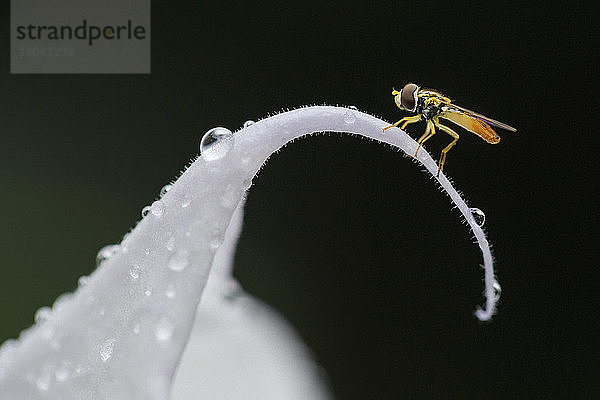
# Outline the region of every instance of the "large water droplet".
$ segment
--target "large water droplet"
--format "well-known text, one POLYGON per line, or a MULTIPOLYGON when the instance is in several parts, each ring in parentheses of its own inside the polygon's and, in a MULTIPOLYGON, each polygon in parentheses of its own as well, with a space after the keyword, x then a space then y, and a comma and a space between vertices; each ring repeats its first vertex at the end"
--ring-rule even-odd
POLYGON ((486 216, 485 215, 483 211, 478 208, 470 208, 471 215, 472 215, 474 219, 476 224, 480 227, 484 226, 486 216))
POLYGON ((170 184, 166 184, 168 185, 163 186, 160 191, 160 195, 161 197, 165 195, 172 187, 172 185, 170 184))
POLYGON ((153 215, 159 217, 163 215, 165 210, 165 206, 163 202, 159 200, 154 202, 153 202, 151 206, 150 205, 150 210, 153 215))
POLYGON ((200 147, 201 155, 206 161, 211 161, 223 158, 233 146, 233 134, 228 128, 218 127, 212 129, 205 133, 201 141, 200 147))
POLYGON ((98 252, 96 256, 96 265, 97 267, 105 261, 106 261, 116 254, 119 250, 121 246, 114 244, 116 245, 107 245, 101 248, 98 252))
POLYGON ((251 120, 249 120, 247 121, 243 124, 244 129, 245 128, 246 128, 254 124, 255 124, 255 122, 251 120))
POLYGON ((181 271, 185 269, 189 264, 188 255, 187 251, 181 250, 175 253, 171 257, 168 262, 168 266, 171 270, 176 271, 181 271))
POLYGON ((162 320, 158 322, 158 323, 155 329, 155 336, 159 341, 164 342, 169 341, 173 334, 174 329, 174 325, 166 320, 162 320))
POLYGON ((129 273, 130 277, 134 280, 137 280, 139 277, 142 271, 142 269, 140 266, 136 265, 132 265, 130 268, 129 273))
POLYGON ((115 340, 116 339, 107 339, 101 344, 99 354, 102 361, 105 362, 107 361, 112 357, 114 348, 115 340))

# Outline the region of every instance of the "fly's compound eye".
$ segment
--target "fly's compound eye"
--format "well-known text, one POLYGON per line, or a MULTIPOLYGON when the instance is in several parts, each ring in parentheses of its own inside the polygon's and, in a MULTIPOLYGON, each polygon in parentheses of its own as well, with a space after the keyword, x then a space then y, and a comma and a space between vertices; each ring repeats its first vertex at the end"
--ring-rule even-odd
POLYGON ((405 85, 398 95, 399 99, 399 104, 405 109, 412 112, 416 111, 417 101, 417 92, 419 88, 416 84, 410 83, 405 85))

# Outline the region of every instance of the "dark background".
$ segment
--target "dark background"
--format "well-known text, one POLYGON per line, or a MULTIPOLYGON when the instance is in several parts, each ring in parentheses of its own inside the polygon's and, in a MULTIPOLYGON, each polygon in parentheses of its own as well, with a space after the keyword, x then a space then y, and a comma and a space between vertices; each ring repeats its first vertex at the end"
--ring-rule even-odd
MULTIPOLYGON (((322 135, 297 141, 271 158, 249 193, 244 229, 236 259, 236 274, 246 289, 282 312, 297 328, 329 376, 334 393, 340 399, 435 398, 591 398, 600 396, 597 299, 598 277, 596 234, 597 198, 590 195, 597 179, 597 124, 588 119, 596 102, 593 87, 598 71, 591 61, 598 48, 592 45, 592 12, 580 6, 533 2, 400 2, 374 5, 351 2, 297 2, 264 6, 182 1, 152 4, 152 75, 9 75, 9 5, 2 1, 0 104, 0 341, 13 337, 32 323, 35 310, 76 287, 77 277, 92 272, 97 249, 117 241, 140 219, 140 212, 198 151, 199 139, 208 128, 221 125, 236 129, 249 119, 258 119, 279 110, 309 104, 349 104, 393 122, 404 115, 395 107, 390 91, 411 81, 446 92, 459 104, 518 127, 517 134, 499 131, 503 141, 495 147, 460 129, 461 139, 449 155, 445 170, 472 205, 486 212, 486 227, 503 290, 498 314, 491 323, 480 323, 473 315, 475 304, 482 304, 481 256, 458 212, 417 164, 380 144, 343 135, 322 135)), ((425 146, 436 157, 450 139, 440 133, 425 146)), ((423 124, 408 129, 414 138, 422 134, 423 124)))

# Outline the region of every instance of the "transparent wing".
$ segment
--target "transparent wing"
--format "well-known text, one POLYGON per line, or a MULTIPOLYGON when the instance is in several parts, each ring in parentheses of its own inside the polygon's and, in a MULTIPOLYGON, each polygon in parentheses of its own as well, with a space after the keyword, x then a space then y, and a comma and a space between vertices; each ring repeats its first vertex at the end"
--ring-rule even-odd
POLYGON ((516 132, 516 128, 514 128, 508 125, 493 119, 487 117, 473 111, 457 105, 453 104, 448 104, 447 107, 450 108, 454 108, 467 114, 471 116, 479 119, 484 121, 488 124, 494 126, 513 132, 516 132))
POLYGON ((487 142, 494 144, 499 142, 500 138, 494 130, 483 120, 469 114, 460 110, 449 107, 443 107, 443 110, 439 116, 450 121, 479 136, 487 142))

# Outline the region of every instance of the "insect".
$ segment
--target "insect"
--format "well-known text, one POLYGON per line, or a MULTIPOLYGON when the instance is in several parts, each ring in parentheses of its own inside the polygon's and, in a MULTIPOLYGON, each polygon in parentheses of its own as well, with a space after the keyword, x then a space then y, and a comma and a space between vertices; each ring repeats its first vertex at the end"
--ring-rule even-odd
POLYGON ((438 165, 437 177, 443 169, 448 151, 454 146, 459 139, 459 135, 447 126, 440 124, 439 119, 442 118, 450 121, 479 136, 487 142, 495 145, 501 140, 491 126, 498 127, 515 133, 515 128, 454 104, 450 99, 439 92, 431 89, 423 89, 413 83, 408 83, 399 91, 393 89, 392 93, 396 104, 399 108, 416 114, 416 115, 403 118, 394 124, 382 129, 383 131, 402 124, 399 128, 403 129, 409 124, 415 123, 423 119, 427 123, 425 133, 419 138, 415 158, 422 144, 436 134, 436 128, 452 136, 453 141, 442 150, 438 165))

